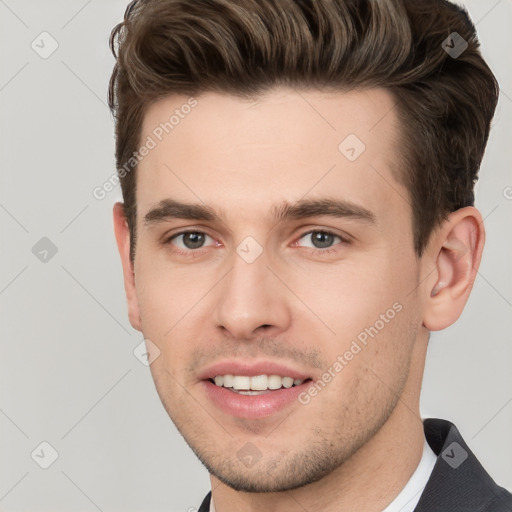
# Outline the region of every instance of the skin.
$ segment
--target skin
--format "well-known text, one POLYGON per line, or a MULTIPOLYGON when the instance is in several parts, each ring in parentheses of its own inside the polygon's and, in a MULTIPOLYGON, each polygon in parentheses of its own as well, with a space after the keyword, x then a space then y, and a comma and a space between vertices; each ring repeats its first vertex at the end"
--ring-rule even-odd
MULTIPOLYGON (((433 234, 421 259, 413 249, 412 215, 407 192, 392 169, 399 164, 400 138, 391 95, 382 89, 331 93, 277 88, 251 101, 214 92, 197 96, 198 105, 141 162, 137 171, 137 243, 134 263, 129 258, 129 235, 121 203, 114 205, 115 232, 122 261, 130 322, 161 350, 150 368, 162 403, 184 438, 209 470, 216 511, 360 510, 379 512, 397 496, 420 461, 424 437, 418 405, 429 332, 450 326, 461 314, 475 279, 485 239, 480 212, 471 206, 452 213, 433 234), (220 410, 204 393, 198 375, 210 363, 224 359, 278 361, 309 375, 315 383, 351 345, 352 341, 397 302, 402 310, 306 405, 296 402, 275 414, 259 419, 236 418, 220 410), (272 220, 270 209, 283 203, 325 197, 349 201, 372 212, 375 222, 318 215, 305 219, 272 220), (220 222, 173 219, 145 224, 143 216, 165 198, 211 206, 223 214, 220 222), (351 162, 337 148, 348 134, 356 134, 367 149, 351 162), (248 264, 235 250, 247 236, 252 236, 264 250, 254 262, 248 264), (208 234, 199 250, 186 248, 184 236, 168 239, 185 228, 208 234), (236 453, 251 442, 260 454, 256 463, 248 468, 236 453), (310 231, 326 230, 349 241, 333 236, 329 247, 316 245, 310 231)), ((175 95, 159 100, 145 112, 141 141, 189 98, 175 95)))

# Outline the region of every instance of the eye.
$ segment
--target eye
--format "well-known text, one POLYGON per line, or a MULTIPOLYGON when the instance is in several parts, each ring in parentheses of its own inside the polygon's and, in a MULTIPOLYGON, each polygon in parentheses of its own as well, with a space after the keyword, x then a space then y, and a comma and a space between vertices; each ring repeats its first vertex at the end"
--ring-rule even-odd
POLYGON ((191 251, 203 248, 207 239, 214 241, 210 236, 203 232, 197 231, 186 231, 175 234, 167 239, 165 243, 169 243, 184 252, 191 251))
POLYGON ((328 231, 322 230, 313 230, 306 233, 298 240, 297 244, 304 247, 309 248, 322 250, 330 249, 336 242, 344 242, 348 243, 348 241, 344 239, 340 236, 328 231), (303 241, 301 240, 310 241, 311 245, 304 245, 299 242, 303 241))

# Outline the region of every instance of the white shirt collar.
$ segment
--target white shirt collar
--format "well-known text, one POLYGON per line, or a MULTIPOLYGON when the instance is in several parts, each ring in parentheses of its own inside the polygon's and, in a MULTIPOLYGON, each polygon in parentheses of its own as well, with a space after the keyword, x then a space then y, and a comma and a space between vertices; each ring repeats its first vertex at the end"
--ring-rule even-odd
POLYGON ((413 512, 429 479, 435 464, 437 460, 436 456, 425 439, 424 444, 422 457, 415 471, 405 486, 399 494, 382 512, 413 512))

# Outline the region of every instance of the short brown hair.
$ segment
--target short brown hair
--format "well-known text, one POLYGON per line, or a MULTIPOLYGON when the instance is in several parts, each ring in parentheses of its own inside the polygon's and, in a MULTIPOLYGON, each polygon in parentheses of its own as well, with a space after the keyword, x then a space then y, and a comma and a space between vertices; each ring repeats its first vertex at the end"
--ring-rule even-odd
MULTIPOLYGON (((408 189, 413 212, 414 248, 421 257, 431 232, 454 210, 474 204, 473 189, 484 152, 498 98, 499 88, 495 77, 481 56, 475 28, 465 10, 445 0, 134 0, 127 7, 124 18, 111 32, 110 46, 117 60, 109 84, 108 101, 115 118, 116 158, 118 173, 139 147, 143 117, 150 103, 174 93, 193 95, 213 91, 251 98, 277 85, 343 91, 376 87, 387 88, 393 95, 401 129, 400 180, 408 189), (459 55, 450 51, 451 47, 464 51, 459 55)), ((131 236, 131 255, 133 260, 136 240, 136 164, 132 172, 120 173, 125 212, 131 236)))

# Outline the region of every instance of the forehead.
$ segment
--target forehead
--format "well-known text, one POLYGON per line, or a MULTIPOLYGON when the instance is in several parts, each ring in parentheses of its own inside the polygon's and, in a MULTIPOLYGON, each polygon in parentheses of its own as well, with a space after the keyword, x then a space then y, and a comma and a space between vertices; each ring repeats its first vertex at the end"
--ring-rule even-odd
POLYGON ((145 114, 140 141, 153 147, 139 163, 137 174, 137 210, 142 215, 160 201, 169 197, 181 201, 207 204, 229 215, 230 210, 257 214, 275 207, 284 201, 297 201, 307 196, 313 198, 328 195, 358 203, 383 214, 410 214, 406 191, 396 178, 392 168, 398 168, 400 146, 393 98, 388 91, 381 89, 361 91, 327 93, 323 91, 281 88, 269 91, 253 100, 242 99, 231 95, 210 92, 194 97, 172 95, 151 105, 145 114))

